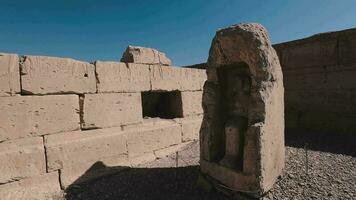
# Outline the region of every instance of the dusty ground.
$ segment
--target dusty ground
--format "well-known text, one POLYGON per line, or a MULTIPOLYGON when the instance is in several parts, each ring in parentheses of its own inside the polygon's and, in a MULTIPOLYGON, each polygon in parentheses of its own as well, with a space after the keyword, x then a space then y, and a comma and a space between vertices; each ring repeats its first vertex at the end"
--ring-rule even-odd
MULTIPOLYGON (((274 188, 264 199, 356 199, 356 156, 354 144, 355 140, 354 136, 350 137, 330 136, 308 133, 301 135, 296 132, 291 132, 286 139, 286 168, 285 173, 278 182, 274 188)), ((66 199, 71 200, 83 199, 88 200, 112 200, 125 199, 129 200, 154 199, 168 199, 172 200, 177 199, 232 199, 216 191, 208 192, 199 189, 196 184, 199 173, 199 168, 197 164, 198 147, 196 146, 184 152, 181 152, 176 155, 184 157, 184 164, 179 166, 186 166, 188 167, 168 168, 157 168, 160 166, 168 166, 177 159, 172 155, 164 159, 159 160, 142 167, 155 167, 153 168, 140 168, 124 171, 117 174, 99 179, 72 187, 66 191, 66 199)))

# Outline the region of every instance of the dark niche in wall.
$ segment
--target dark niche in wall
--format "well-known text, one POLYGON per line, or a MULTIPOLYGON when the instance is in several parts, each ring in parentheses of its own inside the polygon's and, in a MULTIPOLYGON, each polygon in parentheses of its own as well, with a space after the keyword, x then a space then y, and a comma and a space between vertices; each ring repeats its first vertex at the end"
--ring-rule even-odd
POLYGON ((181 97, 181 93, 178 91, 162 92, 164 91, 151 91, 149 92, 142 92, 141 94, 142 98, 142 102, 143 116, 145 118, 149 117, 153 118, 157 117, 165 119, 170 119, 183 117, 182 102, 181 97))

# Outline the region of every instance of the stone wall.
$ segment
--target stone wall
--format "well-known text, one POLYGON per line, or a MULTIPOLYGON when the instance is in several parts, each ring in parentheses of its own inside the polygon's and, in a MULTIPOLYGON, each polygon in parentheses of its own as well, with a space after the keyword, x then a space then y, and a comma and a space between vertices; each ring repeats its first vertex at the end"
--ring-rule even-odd
MULTIPOLYGON (((71 59, 39 56, 22 56, 0 53, 0 62, 0 195, 1 199, 15 199, 30 198, 49 199, 52 194, 73 184, 130 167, 137 167, 144 163, 160 158, 165 149, 179 148, 198 140, 203 111, 201 107, 202 89, 206 77, 205 70, 148 64, 97 61, 93 63, 84 62, 71 59), (143 115, 141 93, 159 92, 158 99, 161 94, 169 91, 174 92, 173 99, 175 103, 173 109, 177 111, 177 115, 161 118, 152 118, 143 115)), ((166 104, 167 99, 161 100, 159 104, 147 103, 159 107, 162 103, 166 104)))
POLYGON ((283 71, 284 76, 285 98, 285 107, 286 127, 291 128, 303 128, 322 131, 335 132, 356 132, 356 37, 356 29, 351 29, 342 31, 319 34, 308 38, 274 45, 279 56, 283 71))

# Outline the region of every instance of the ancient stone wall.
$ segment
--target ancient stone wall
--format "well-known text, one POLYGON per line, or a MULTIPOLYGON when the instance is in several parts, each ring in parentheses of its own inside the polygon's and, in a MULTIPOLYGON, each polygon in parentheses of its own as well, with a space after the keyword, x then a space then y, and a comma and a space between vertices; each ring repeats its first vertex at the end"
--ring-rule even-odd
POLYGON ((322 131, 335 132, 356 132, 356 78, 356 29, 344 30, 344 31, 325 33, 299 40, 274 45, 280 59, 284 76, 285 98, 285 106, 286 128, 303 128, 322 131))
POLYGON ((93 63, 84 62, 71 59, 40 56, 22 56, 0 53, 0 193, 1 199, 31 198, 48 199, 50 195, 74 183, 113 172, 102 166, 118 170, 130 167, 136 167, 146 162, 159 158, 164 152, 176 147, 181 147, 198 139, 202 116, 202 88, 206 77, 205 70, 148 64, 97 61, 93 63))

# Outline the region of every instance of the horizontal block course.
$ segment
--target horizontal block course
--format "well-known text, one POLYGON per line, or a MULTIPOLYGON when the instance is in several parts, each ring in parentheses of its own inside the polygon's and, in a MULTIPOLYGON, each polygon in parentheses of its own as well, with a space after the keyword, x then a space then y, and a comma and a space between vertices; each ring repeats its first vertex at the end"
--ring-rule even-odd
POLYGON ((146 91, 150 90, 150 76, 149 65, 129 63, 113 62, 106 62, 98 61, 95 63, 98 82, 98 93, 111 92, 135 92, 146 91))
POLYGON ((0 132, 0 141, 5 140, 35 136, 75 130, 79 129, 79 99, 77 95, 52 95, 48 96, 24 96, 4 97, 0 97, 0 121, 1 125, 0 132))
POLYGON ((95 68, 93 64, 88 63, 67 58, 61 58, 41 56, 25 56, 21 71, 22 87, 22 92, 26 94, 45 94, 80 93, 96 93, 96 87, 95 68))
POLYGON ((9 96, 20 93, 20 79, 19 64, 19 60, 18 55, 14 54, 10 54, 0 53, 0 96, 9 96))
POLYGON ((82 124, 82 128, 85 129, 97 128, 112 127, 119 126, 127 124, 138 123, 142 121, 142 116, 141 93, 107 93, 105 94, 86 94, 82 100, 83 109, 82 124))
POLYGON ((24 178, 38 175, 43 174, 46 172, 45 158, 43 141, 42 137, 34 137, 32 138, 21 139, 15 140, 7 141, 0 143, 0 162, 1 160, 0 169, 0 185, 6 183, 18 180, 24 179, 24 178))

